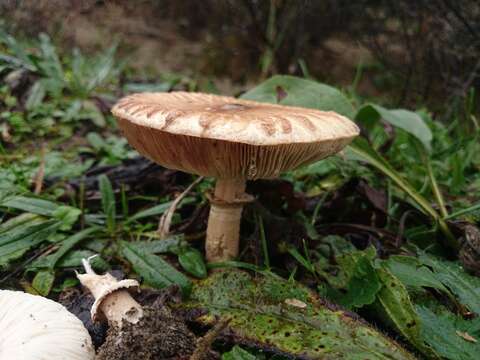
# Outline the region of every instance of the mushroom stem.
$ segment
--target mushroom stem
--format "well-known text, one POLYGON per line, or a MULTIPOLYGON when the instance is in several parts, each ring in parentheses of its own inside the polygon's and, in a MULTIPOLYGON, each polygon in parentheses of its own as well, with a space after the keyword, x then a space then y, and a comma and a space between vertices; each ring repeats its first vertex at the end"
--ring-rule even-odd
POLYGON ((251 197, 245 193, 246 181, 242 179, 218 179, 216 185, 214 195, 210 200, 211 206, 207 228, 206 245, 206 255, 208 262, 217 262, 231 259, 238 256, 239 244, 240 221, 244 204, 251 201, 251 197))
POLYGON ((137 303, 126 289, 138 287, 138 282, 129 279, 119 281, 109 274, 99 275, 94 272, 88 260, 82 258, 82 263, 85 269, 85 274, 77 274, 77 278, 80 280, 81 284, 87 288, 95 298, 95 302, 92 308, 92 319, 107 318, 109 325, 114 325, 121 328, 123 320, 133 323, 137 323, 143 315, 143 310, 140 304, 137 303))

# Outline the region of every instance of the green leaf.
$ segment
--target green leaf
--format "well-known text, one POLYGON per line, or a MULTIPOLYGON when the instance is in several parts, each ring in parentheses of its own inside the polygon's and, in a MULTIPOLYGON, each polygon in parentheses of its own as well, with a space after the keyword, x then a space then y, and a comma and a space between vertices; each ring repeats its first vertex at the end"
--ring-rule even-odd
POLYGON ((236 345, 228 352, 223 354, 222 356, 222 360, 257 360, 256 356, 253 355, 248 352, 237 345, 236 345))
POLYGON ((376 315, 393 328, 397 330, 401 335, 423 353, 432 355, 432 350, 425 343, 421 334, 421 322, 407 291, 406 287, 385 267, 379 267, 377 273, 383 286, 377 295, 377 300, 372 306, 376 315))
POLYGON ((45 97, 46 93, 45 89, 41 80, 38 80, 30 89, 27 99, 25 103, 25 108, 30 111, 40 105, 45 97))
POLYGON ((164 288, 174 284, 180 285, 183 295, 187 296, 190 292, 192 286, 190 280, 184 275, 178 271, 171 265, 160 257, 158 256, 147 253, 136 247, 134 243, 122 242, 122 253, 132 265, 134 269, 144 280, 148 284, 156 288, 164 288))
POLYGON ((136 248, 143 252, 156 254, 167 253, 179 254, 182 248, 186 243, 184 239, 183 235, 174 235, 162 240, 144 241, 138 241, 134 243, 136 248))
POLYGON ((55 278, 55 274, 53 270, 49 269, 45 270, 42 270, 37 273, 34 278, 32 282, 32 287, 37 291, 39 295, 44 296, 48 296, 52 288, 55 278))
POLYGON ((398 256, 394 255, 389 257, 383 264, 387 269, 405 285, 408 287, 418 288, 427 287, 436 289, 448 293, 449 291, 437 277, 435 273, 416 257, 410 256, 398 256))
POLYGON ((444 261, 432 256, 424 254, 419 257, 420 261, 431 268, 434 273, 436 278, 456 296, 460 302, 468 307, 468 309, 480 316, 480 278, 467 274, 459 263, 444 261))
POLYGON ((445 236, 447 242, 450 247, 455 250, 458 250, 459 246, 458 240, 455 239, 446 223, 440 216, 437 211, 433 208, 428 200, 422 195, 389 164, 387 160, 382 157, 368 142, 364 137, 357 137, 350 145, 348 148, 351 153, 361 160, 366 161, 389 178, 399 189, 403 191, 413 200, 415 205, 426 214, 430 216, 434 221, 438 222, 439 227, 445 236))
MULTIPOLYGON (((480 351, 480 343, 466 340, 461 333, 466 333, 471 336, 475 334, 465 325, 466 321, 457 317, 448 311, 444 311, 438 314, 423 306, 418 306, 417 310, 422 321, 422 334, 425 339, 439 355, 446 359, 457 360, 469 360, 478 358, 480 351)), ((474 337, 475 340, 480 341, 479 337, 474 337)))
POLYGON ((12 197, 8 197, 3 201, 0 202, 0 206, 24 211, 35 214, 47 216, 51 216, 54 212, 59 206, 57 203, 47 200, 30 197, 20 196, 14 196, 12 197))
POLYGON ((423 120, 417 113, 403 109, 396 109, 390 110, 375 104, 366 104, 360 108, 355 116, 355 121, 366 125, 370 128, 382 118, 394 126, 403 130, 412 135, 420 141, 427 150, 431 150, 432 133, 430 129, 423 120))
POLYGON ((29 225, 20 225, 8 231, 0 233, 0 266, 6 266, 9 262, 19 258, 26 252, 33 247, 36 246, 45 241, 58 230, 61 224, 57 221, 53 220, 45 220, 37 219, 36 221, 32 221, 29 225))
POLYGON ((242 95, 241 98, 251 100, 295 106, 318 109, 325 111, 333 111, 353 119, 354 112, 354 108, 348 99, 337 89, 321 83, 292 76, 278 75, 267 80, 261 84, 242 95))
POLYGON ((339 300, 342 305, 348 308, 359 308, 365 305, 371 304, 376 300, 376 295, 382 286, 376 271, 371 262, 366 256, 362 256, 356 261, 352 276, 350 278, 347 287, 347 292, 339 300))
POLYGON ((77 221, 81 214, 81 210, 77 208, 69 206, 60 206, 52 213, 52 217, 60 221, 61 225, 60 230, 65 231, 70 230, 77 221))
POLYGON ((201 253, 197 249, 190 247, 186 247, 178 254, 178 258, 179 262, 183 269, 194 276, 198 278, 205 278, 207 275, 207 271, 204 259, 201 253))
POLYGON ((49 258, 48 267, 53 269, 59 260, 68 252, 75 246, 85 239, 93 233, 99 230, 99 229, 95 227, 90 227, 92 228, 85 229, 69 237, 63 241, 61 247, 53 254, 49 258))
POLYGON ((108 230, 112 235, 115 231, 116 223, 116 207, 115 198, 112 186, 110 181, 107 176, 103 174, 99 178, 99 189, 100 189, 103 211, 106 217, 106 221, 108 230))
POLYGON ((253 278, 248 273, 237 270, 225 270, 214 273, 205 280, 195 283, 190 300, 178 306, 189 309, 207 309, 209 314, 199 315, 196 321, 210 325, 222 318, 229 318, 229 332, 240 342, 262 348, 268 348, 294 357, 314 359, 413 359, 415 358, 394 342, 348 313, 338 309, 332 310, 310 290, 302 285, 293 281, 287 281, 273 275, 265 276, 258 274, 253 278))

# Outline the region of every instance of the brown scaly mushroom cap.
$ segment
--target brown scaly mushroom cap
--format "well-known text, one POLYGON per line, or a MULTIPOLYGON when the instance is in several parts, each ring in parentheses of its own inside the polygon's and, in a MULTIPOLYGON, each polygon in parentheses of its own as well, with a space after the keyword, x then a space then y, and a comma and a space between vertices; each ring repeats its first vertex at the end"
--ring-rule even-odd
POLYGON ((303 108, 264 103, 201 93, 173 92, 169 93, 141 93, 124 97, 113 107, 112 112, 119 120, 119 124, 128 140, 141 154, 166 167, 200 175, 215 177, 218 181, 212 201, 212 206, 207 233, 207 259, 211 261, 226 260, 238 254, 238 232, 242 206, 249 198, 244 192, 246 179, 275 178, 281 173, 322 159, 340 151, 359 133, 358 127, 348 119, 336 113, 303 108))

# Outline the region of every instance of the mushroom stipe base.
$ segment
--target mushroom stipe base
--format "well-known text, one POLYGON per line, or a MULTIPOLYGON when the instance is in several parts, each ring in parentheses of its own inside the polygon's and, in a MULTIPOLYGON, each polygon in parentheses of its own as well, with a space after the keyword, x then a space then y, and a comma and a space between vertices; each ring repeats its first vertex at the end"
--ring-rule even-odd
POLYGON ((206 241, 206 257, 209 262, 218 262, 232 259, 238 255, 239 247, 240 224, 243 207, 246 203, 253 201, 253 197, 245 193, 246 181, 237 179, 218 179, 215 188, 214 197, 210 196, 211 205, 208 223, 206 241))

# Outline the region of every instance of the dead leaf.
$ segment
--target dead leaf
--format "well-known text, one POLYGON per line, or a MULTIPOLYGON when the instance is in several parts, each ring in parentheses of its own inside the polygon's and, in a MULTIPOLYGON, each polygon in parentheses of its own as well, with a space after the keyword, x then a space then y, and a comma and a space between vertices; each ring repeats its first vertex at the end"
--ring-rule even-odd
POLYGON ((477 339, 476 339, 472 336, 466 332, 462 332, 457 330, 456 333, 457 335, 461 337, 465 340, 473 343, 477 343, 477 339))

